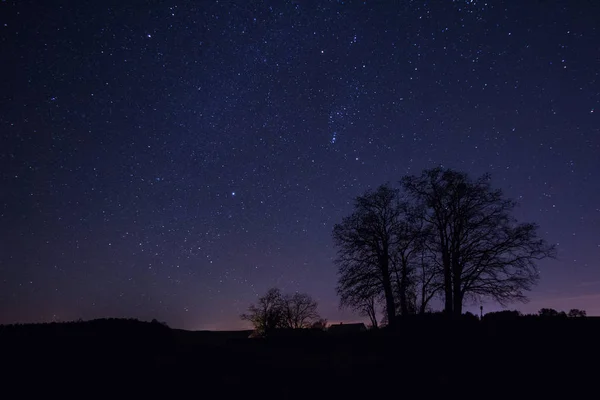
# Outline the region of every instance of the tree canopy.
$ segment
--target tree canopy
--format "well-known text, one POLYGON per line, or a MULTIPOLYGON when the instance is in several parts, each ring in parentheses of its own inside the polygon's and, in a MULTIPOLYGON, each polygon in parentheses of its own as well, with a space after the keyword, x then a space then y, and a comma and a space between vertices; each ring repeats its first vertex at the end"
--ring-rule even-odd
POLYGON ((265 336, 277 329, 289 328, 292 329, 309 328, 315 323, 319 322, 325 325, 326 321, 321 319, 317 311, 318 304, 310 295, 303 293, 298 293, 283 295, 279 289, 275 288, 270 288, 266 294, 258 298, 258 303, 249 305, 248 312, 241 315, 241 319, 251 322, 255 330, 258 335, 265 336))
POLYGON ((398 189, 386 184, 375 190, 370 190, 355 200, 353 212, 333 228, 333 239, 338 251, 337 263, 339 276, 338 289, 342 305, 361 311, 371 299, 381 300, 388 320, 393 321, 396 316, 425 311, 430 300, 438 294, 443 298, 446 314, 461 315, 464 301, 488 299, 504 304, 516 301, 527 301, 526 293, 538 280, 537 261, 555 256, 555 248, 537 235, 537 224, 519 222, 512 215, 516 202, 505 197, 502 191, 491 186, 491 178, 488 173, 474 180, 465 173, 441 167, 422 171, 420 175, 403 176, 398 189))

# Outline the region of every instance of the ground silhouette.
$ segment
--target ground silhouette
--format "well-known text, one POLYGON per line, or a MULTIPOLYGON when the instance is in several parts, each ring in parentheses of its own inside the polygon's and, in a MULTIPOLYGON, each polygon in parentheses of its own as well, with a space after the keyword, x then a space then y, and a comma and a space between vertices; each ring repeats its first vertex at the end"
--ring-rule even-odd
POLYGON ((600 335, 600 318, 550 318, 523 316, 479 319, 473 316, 453 320, 437 313, 397 319, 395 329, 380 329, 352 335, 302 334, 285 334, 255 339, 249 338, 251 331, 225 332, 195 332, 171 329, 162 324, 118 319, 97 320, 84 322, 2 326, 0 330, 0 347, 5 391, 26 395, 34 392, 91 395, 105 392, 120 395, 167 395, 242 396, 254 398, 295 398, 341 396, 352 398, 397 397, 407 394, 427 397, 442 394, 512 393, 523 394, 527 391, 553 393, 561 387, 584 388, 596 374, 595 363, 600 335))

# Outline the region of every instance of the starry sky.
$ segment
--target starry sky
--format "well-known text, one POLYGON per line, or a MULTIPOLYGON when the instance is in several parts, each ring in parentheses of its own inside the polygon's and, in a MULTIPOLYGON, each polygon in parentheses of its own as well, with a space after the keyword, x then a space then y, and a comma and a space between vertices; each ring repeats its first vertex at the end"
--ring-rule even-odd
MULTIPOLYGON (((559 259, 541 262, 542 281, 531 294, 531 303, 514 307, 530 313, 544 306, 565 309, 578 307, 600 316, 600 34, 600 4, 595 1, 240 1, 5 1, 0 6, 0 323, 120 317, 155 318, 185 329, 238 329, 246 327, 238 315, 270 287, 307 292, 319 301, 321 314, 331 321, 352 321, 361 317, 338 309, 331 228, 352 210, 352 199, 370 188, 440 164, 474 174, 492 173, 494 185, 519 202, 516 218, 540 223, 540 232, 549 242, 558 244, 559 259)), ((485 310, 499 309, 496 304, 484 304, 485 310)))

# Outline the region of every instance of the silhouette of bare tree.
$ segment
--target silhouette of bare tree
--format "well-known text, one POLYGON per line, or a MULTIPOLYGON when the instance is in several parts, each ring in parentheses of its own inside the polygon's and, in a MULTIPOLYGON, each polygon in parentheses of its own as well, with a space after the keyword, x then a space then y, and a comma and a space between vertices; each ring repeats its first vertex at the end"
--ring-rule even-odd
POLYGON ((310 327, 312 323, 320 318, 320 317, 317 311, 318 304, 310 295, 303 293, 296 293, 292 295, 287 295, 283 297, 282 309, 283 311, 283 321, 286 327, 294 329, 305 328, 310 327))
POLYGON ((444 168, 436 168, 424 171, 420 176, 407 176, 402 179, 402 186, 417 207, 422 210, 422 217, 435 234, 429 236, 427 244, 442 274, 446 313, 460 315, 465 297, 490 298, 502 304, 526 300, 525 291, 538 281, 537 261, 555 255, 555 247, 548 244, 537 236, 537 225, 530 223, 519 223, 510 215, 517 203, 504 197, 502 191, 491 187, 488 173, 475 180, 470 179, 467 174, 444 168))

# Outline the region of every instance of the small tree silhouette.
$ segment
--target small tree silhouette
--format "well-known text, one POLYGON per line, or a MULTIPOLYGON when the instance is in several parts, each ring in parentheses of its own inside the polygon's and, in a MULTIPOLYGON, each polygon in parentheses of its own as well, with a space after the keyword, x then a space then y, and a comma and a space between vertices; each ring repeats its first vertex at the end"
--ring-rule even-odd
POLYGON ((585 310, 575 309, 571 309, 568 313, 568 317, 573 318, 575 318, 586 317, 587 315, 585 310))
POLYGON ((271 287, 265 295, 259 298, 257 304, 250 305, 247 313, 240 315, 241 319, 249 321, 252 323, 257 334, 262 336, 266 335, 275 329, 283 327, 284 325, 283 298, 279 289, 271 287))
POLYGON ((328 323, 327 319, 322 318, 312 323, 311 328, 314 329, 325 330, 327 327, 328 323))
POLYGON ((318 303, 309 295, 304 293, 296 293, 292 295, 287 295, 283 297, 282 307, 283 311, 283 320, 285 327, 295 329, 311 327, 312 322, 320 318, 317 312, 318 303))
POLYGON ((259 298, 257 304, 250 305, 248 312, 241 315, 241 319, 249 321, 253 324, 256 334, 260 336, 266 336, 274 330, 282 328, 290 328, 295 329, 312 327, 312 323, 321 319, 317 311, 318 304, 310 295, 303 293, 296 293, 292 295, 283 295, 279 289, 275 288, 271 288, 265 295, 259 298))
POLYGON ((538 311, 538 315, 541 317, 560 317, 565 318, 568 316, 567 315, 564 311, 560 311, 560 312, 554 309, 550 308, 543 308, 538 311))

